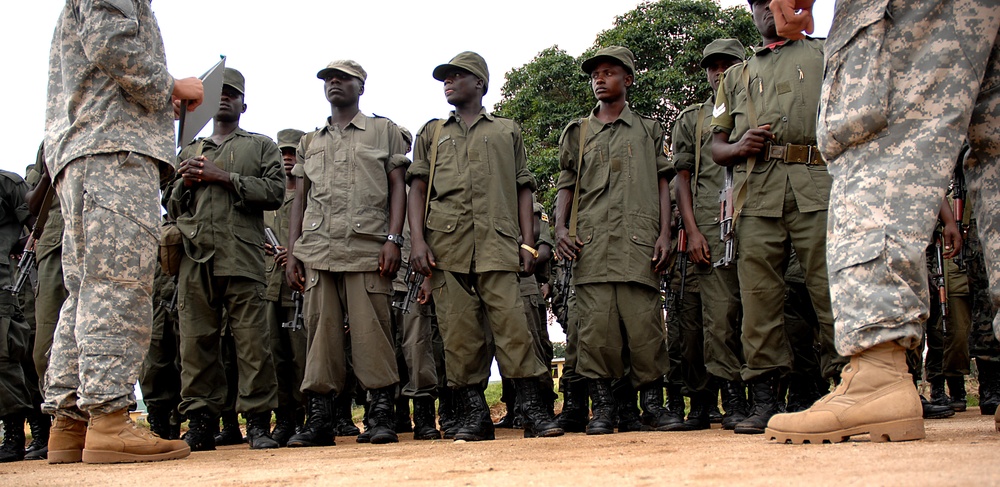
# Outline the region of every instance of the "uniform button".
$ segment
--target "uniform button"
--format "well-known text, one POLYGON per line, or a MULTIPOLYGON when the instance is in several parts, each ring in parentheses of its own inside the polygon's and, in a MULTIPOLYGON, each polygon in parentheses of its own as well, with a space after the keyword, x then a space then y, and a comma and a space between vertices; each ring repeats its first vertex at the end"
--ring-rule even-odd
POLYGON ((633 235, 632 238, 633 240, 637 240, 637 236, 633 235))
POLYGON ((193 230, 190 235, 192 237, 194 237, 196 234, 195 230, 194 232, 193 230))
POLYGON ((780 119, 784 122, 787 122, 788 121, 787 117, 782 117, 782 119, 780 119))
POLYGON ((311 277, 311 282, 316 282, 314 281, 316 280, 314 276, 312 279, 311 277))
POLYGON ((312 223, 312 227, 316 227, 317 223, 313 222, 315 223, 312 223))
POLYGON ((446 227, 447 229, 451 229, 452 227, 452 225, 447 225, 446 227))
POLYGON ((359 223, 357 224, 355 225, 360 228, 360 223, 359 223))
POLYGON ((719 219, 716 217, 717 218, 713 218, 713 223, 718 223, 719 219))

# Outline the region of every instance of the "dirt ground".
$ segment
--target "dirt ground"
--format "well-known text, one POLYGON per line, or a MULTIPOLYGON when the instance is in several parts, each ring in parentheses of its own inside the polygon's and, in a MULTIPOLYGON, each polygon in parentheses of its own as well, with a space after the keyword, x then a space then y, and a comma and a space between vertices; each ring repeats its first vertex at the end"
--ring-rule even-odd
POLYGON ((522 439, 520 430, 498 430, 497 440, 477 443, 446 441, 415 441, 404 433, 399 444, 383 445, 357 444, 352 437, 338 438, 336 447, 251 451, 245 446, 223 447, 213 452, 196 452, 185 460, 156 463, 115 465, 49 465, 43 462, 0 463, 0 485, 187 485, 387 485, 394 482, 409 485, 557 485, 592 486, 611 483, 619 485, 901 485, 1000 485, 1000 435, 995 430, 992 416, 981 416, 977 407, 948 419, 926 421, 926 440, 900 443, 870 443, 865 435, 846 443, 829 445, 780 445, 758 436, 741 436, 714 427, 708 431, 676 433, 647 432, 594 436, 573 434, 551 439, 522 439))

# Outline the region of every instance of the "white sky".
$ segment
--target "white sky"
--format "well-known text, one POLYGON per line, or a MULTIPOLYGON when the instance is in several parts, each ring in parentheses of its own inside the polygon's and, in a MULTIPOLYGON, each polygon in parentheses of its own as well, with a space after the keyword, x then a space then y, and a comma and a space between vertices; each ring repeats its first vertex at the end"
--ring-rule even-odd
MULTIPOLYGON (((350 2, 306 0, 225 2, 216 0, 159 0, 152 2, 164 39, 170 72, 176 77, 199 76, 225 53, 228 65, 245 74, 247 110, 241 121, 242 128, 274 137, 283 127, 310 130, 323 124, 330 108, 315 73, 332 60, 348 58, 358 61, 370 75, 360 104, 364 113, 385 115, 414 132, 428 119, 446 114, 450 108, 443 96, 441 83, 431 78, 432 69, 463 50, 472 50, 482 54, 489 64, 491 81, 484 103, 489 109, 499 100, 505 72, 528 63, 539 51, 556 44, 575 57, 591 46, 598 33, 613 26, 614 17, 635 8, 638 0, 608 0, 600 3, 565 0, 512 0, 488 2, 443 1, 439 0, 350 2)), ((40 0, 31 2, 10 2, 0 23, 0 45, 7 46, 3 58, 6 75, 0 77, 0 91, 7 96, 0 123, 0 133, 6 134, 9 152, 0 161, 0 167, 21 174, 32 161, 43 135, 48 56, 54 24, 64 4, 58 0, 40 0)), ((819 0, 817 35, 826 35, 834 2, 819 0)), ((746 5, 745 0, 720 0, 723 5, 746 5)))

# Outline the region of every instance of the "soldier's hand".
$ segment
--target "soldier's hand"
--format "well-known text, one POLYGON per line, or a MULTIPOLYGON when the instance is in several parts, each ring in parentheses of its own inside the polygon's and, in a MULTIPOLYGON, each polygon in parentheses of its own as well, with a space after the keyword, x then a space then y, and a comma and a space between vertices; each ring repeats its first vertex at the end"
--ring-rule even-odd
POLYGON ((175 79, 172 95, 172 100, 174 107, 175 117, 179 117, 181 101, 187 101, 187 111, 193 111, 204 101, 204 89, 202 81, 198 78, 192 77, 181 79, 175 79))
POLYGON ((422 282, 417 295, 417 302, 422 305, 426 305, 431 301, 432 297, 432 290, 429 278, 425 278, 422 282))
POLYGON ((563 227, 557 227, 555 232, 556 244, 556 254, 560 259, 575 260, 578 256, 578 254, 584 244, 579 238, 573 239, 569 238, 569 232, 567 228, 563 227))
POLYGON ((550 297, 551 293, 551 287, 550 283, 545 283, 540 286, 540 291, 543 299, 547 299, 546 300, 550 297))
POLYGON ((669 234, 661 234, 657 239, 654 245, 653 255, 651 259, 654 266, 654 270, 657 274, 661 274, 666 271, 669 260, 670 246, 670 239, 669 234))
POLYGON ((202 181, 210 184, 223 183, 230 183, 230 173, 221 169, 221 168, 206 158, 202 157, 201 160, 196 161, 197 166, 195 171, 202 181))
POLYGON ((191 187, 201 183, 200 166, 196 165, 201 159, 205 159, 204 156, 198 156, 186 160, 182 162, 177 170, 177 174, 182 178, 185 187, 191 187))
POLYGON ((814 30, 814 23, 812 11, 814 0, 771 0, 770 5, 778 35, 791 40, 800 40, 805 38, 803 31, 811 35, 814 30))
POLYGON ((280 245, 277 249, 277 254, 275 254, 274 258, 276 265, 281 266, 287 266, 288 253, 286 248, 280 245))
POLYGON ((700 264, 707 264, 711 262, 710 248, 707 240, 701 232, 696 229, 693 229, 687 232, 687 238, 688 254, 691 261, 700 264))
POLYGON ((529 276, 534 273, 535 263, 536 259, 533 254, 526 249, 522 248, 519 248, 519 253, 521 269, 521 276, 529 276))
POLYGON ((431 275, 432 268, 437 266, 433 254, 425 241, 413 239, 409 262, 413 267, 415 271, 428 277, 431 275))
POLYGON ((286 280, 289 286, 293 291, 304 292, 305 277, 304 266, 293 256, 288 256, 288 260, 285 272, 286 276, 286 280))
POLYGON ((957 255, 961 250, 963 243, 961 231, 956 223, 954 221, 945 225, 942 231, 942 258, 949 259, 957 255))
POLYGON ((391 241, 384 242, 379 254, 379 269, 380 275, 388 277, 395 276, 400 267, 401 261, 401 252, 400 247, 391 241))
POLYGON ((760 154, 765 145, 768 141, 774 140, 774 136, 770 131, 771 126, 768 123, 757 128, 748 130, 736 144, 739 158, 748 158, 760 154))

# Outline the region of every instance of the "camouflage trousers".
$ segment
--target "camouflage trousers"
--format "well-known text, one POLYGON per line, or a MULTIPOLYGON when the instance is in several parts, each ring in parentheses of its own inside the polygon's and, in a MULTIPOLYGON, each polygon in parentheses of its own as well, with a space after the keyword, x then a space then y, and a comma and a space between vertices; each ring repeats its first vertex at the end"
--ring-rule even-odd
POLYGON ((929 241, 963 141, 968 136, 973 152, 965 171, 983 243, 994 308, 1000 303, 1000 73, 1000 48, 997 44, 1000 6, 995 0, 885 0, 885 8, 869 8, 873 2, 843 0, 837 4, 837 17, 826 45, 826 67, 817 137, 833 178, 828 225, 828 257, 838 352, 848 356, 893 339, 905 347, 917 348, 928 313, 929 294, 924 251, 929 241))
POLYGON ((82 421, 90 414, 110 413, 134 404, 133 388, 150 341, 152 318, 152 286, 159 232, 158 177, 157 160, 136 153, 120 152, 82 157, 69 163, 57 177, 55 183, 63 213, 65 228, 63 239, 63 273, 68 294, 56 326, 46 378, 44 410, 49 413, 70 416, 82 421))

